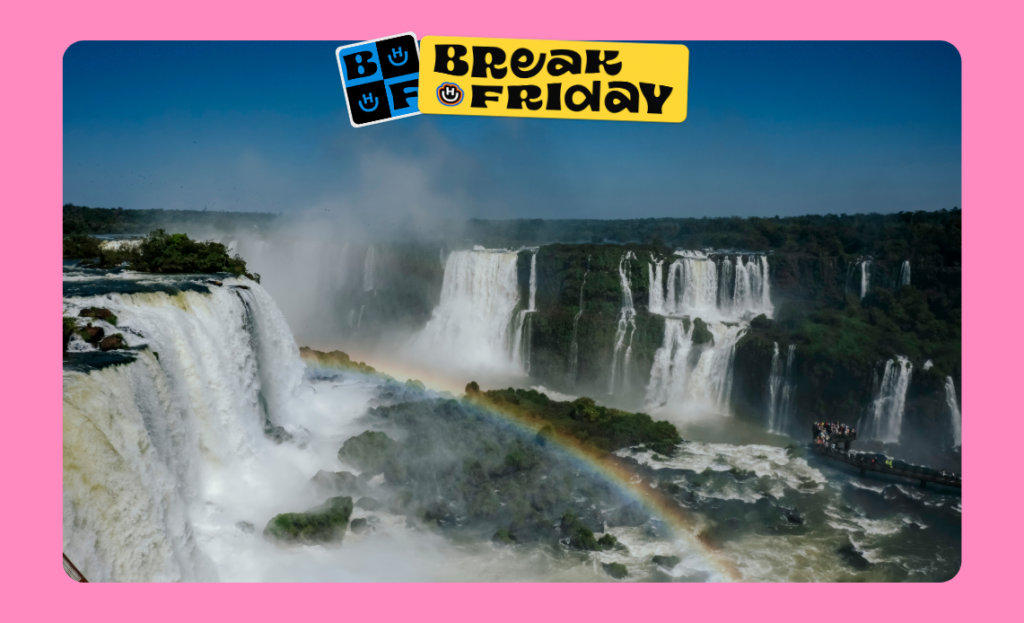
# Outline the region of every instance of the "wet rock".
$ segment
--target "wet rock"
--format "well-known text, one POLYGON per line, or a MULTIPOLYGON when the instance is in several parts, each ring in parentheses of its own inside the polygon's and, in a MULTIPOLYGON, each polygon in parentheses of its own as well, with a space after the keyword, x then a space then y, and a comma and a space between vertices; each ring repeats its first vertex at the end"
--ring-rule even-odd
POLYGON ((794 509, 783 508, 783 515, 788 522, 792 524, 801 525, 805 522, 804 517, 800 514, 798 510, 794 509))
POLYGON ((236 523, 236 527, 240 529, 243 533, 247 534, 251 534, 254 532, 255 528, 254 524, 246 521, 241 521, 236 523))
MULTIPOLYGON (((360 490, 359 482, 357 477, 351 473, 342 471, 338 472, 328 472, 321 469, 311 480, 315 485, 325 491, 333 493, 348 492, 356 492, 360 490)), ((361 501, 366 498, 360 498, 361 501)))
POLYGON ((672 569, 680 563, 681 559, 677 556, 665 556, 657 555, 652 557, 651 562, 653 564, 668 569, 672 569))
POLYGON ((492 537, 492 542, 501 545, 510 545, 516 542, 513 534, 509 532, 509 530, 505 528, 499 528, 492 537))
POLYGON ((266 437, 278 444, 293 440, 293 435, 285 429, 270 422, 264 423, 264 433, 266 437))
POLYGON ((236 285, 232 287, 234 287, 240 289, 248 290, 250 289, 249 286, 243 285, 236 285))
POLYGON ((82 339, 87 342, 94 345, 104 339, 104 330, 98 327, 88 326, 79 330, 79 334, 82 339))
POLYGON ((110 336, 106 337, 99 341, 98 346, 100 350, 104 352, 112 350, 123 349, 127 347, 127 345, 120 334, 115 334, 110 336))
POLYGON ((301 543, 305 544, 322 543, 342 540, 353 509, 352 497, 339 497, 329 498, 324 504, 302 513, 284 513, 276 516, 270 520, 263 532, 264 537, 273 540, 290 543, 301 543))
POLYGON ((79 311, 79 317, 86 318, 90 318, 108 321, 112 319, 116 319, 116 316, 109 310, 105 308, 91 307, 79 311))
POLYGON ((398 450, 398 444, 383 432, 367 431, 359 435, 348 439, 338 451, 338 457, 342 462, 352 465, 367 474, 375 475, 384 471, 388 462, 398 450))
POLYGON ((616 579, 622 579, 628 576, 628 569, 621 563, 602 563, 601 565, 603 570, 610 576, 616 579))
POLYGON ((224 285, 221 281, 215 280, 209 279, 211 280, 206 280, 206 283, 214 285, 219 287, 224 285))
POLYGON ((361 534, 367 531, 369 528, 368 521, 364 518, 357 518, 352 520, 349 527, 354 534, 361 534))
POLYGON ((627 550, 626 546, 619 542, 615 536, 611 534, 605 534, 597 540, 598 548, 608 551, 612 550, 625 551, 627 550))
POLYGON ((852 543, 848 543, 835 550, 840 558, 848 565, 854 569, 859 570, 865 570, 871 567, 871 563, 856 549, 852 543))
POLYGON ((356 503, 356 507, 364 510, 373 511, 378 509, 381 503, 375 498, 366 496, 359 499, 356 503))

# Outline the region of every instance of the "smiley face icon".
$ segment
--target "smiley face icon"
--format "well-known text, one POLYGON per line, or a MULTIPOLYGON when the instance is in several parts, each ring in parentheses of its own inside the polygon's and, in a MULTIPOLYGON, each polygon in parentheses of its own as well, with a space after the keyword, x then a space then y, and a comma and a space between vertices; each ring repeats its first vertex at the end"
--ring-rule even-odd
POLYGON ((449 106, 457 106, 464 98, 464 90, 455 83, 443 82, 437 89, 437 98, 442 105, 449 106))

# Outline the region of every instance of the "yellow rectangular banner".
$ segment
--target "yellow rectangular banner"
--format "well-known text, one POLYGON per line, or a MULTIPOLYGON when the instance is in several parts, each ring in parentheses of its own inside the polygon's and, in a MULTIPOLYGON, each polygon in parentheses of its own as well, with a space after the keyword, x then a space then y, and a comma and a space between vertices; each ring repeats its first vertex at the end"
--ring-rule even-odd
POLYGON ((685 45, 559 41, 425 36, 420 45, 419 108, 422 113, 435 114, 669 122, 683 122, 687 113, 688 50, 685 45))

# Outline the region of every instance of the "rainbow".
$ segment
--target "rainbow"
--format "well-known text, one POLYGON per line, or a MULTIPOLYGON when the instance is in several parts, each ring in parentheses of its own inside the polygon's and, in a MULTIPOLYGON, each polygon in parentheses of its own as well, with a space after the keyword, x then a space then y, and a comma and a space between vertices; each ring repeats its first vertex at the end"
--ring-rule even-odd
MULTIPOLYGON (((576 438, 556 433, 545 438, 581 468, 597 475, 614 486, 626 497, 641 504, 646 510, 666 523, 676 537, 692 552, 698 553, 723 578, 730 581, 739 581, 743 578, 737 567, 718 552, 714 546, 701 536, 699 522, 674 500, 646 482, 623 460, 613 454, 601 453, 582 445, 576 438)), ((535 435, 543 423, 512 404, 497 404, 480 396, 470 398, 472 402, 495 420, 512 427, 529 436, 535 435)), ((414 371, 406 365, 376 360, 377 372, 363 375, 378 378, 394 378, 393 373, 419 380, 430 389, 437 391, 448 391, 456 395, 462 394, 464 389, 451 379, 431 374, 424 375, 422 370, 414 371)), ((361 373, 349 367, 328 365, 304 353, 303 358, 307 365, 357 374, 361 373)))

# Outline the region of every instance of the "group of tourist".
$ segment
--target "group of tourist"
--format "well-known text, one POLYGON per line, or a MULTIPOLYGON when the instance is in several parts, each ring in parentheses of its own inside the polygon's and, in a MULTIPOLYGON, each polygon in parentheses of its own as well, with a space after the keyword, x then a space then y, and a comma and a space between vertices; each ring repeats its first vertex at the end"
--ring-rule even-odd
POLYGON ((856 434, 856 429, 848 425, 837 422, 815 422, 813 425, 813 434, 815 439, 822 439, 827 440, 833 437, 854 437, 856 434))

